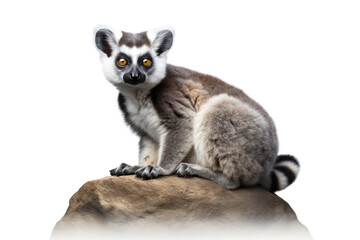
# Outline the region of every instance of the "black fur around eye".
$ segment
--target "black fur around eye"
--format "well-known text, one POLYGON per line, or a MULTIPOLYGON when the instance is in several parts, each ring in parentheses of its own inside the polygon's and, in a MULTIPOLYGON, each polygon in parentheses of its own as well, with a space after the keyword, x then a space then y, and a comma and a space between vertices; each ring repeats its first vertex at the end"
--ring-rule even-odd
POLYGON ((152 63, 152 61, 150 59, 146 58, 142 60, 142 65, 146 67, 150 67, 152 63))
POLYGON ((123 67, 127 65, 127 63, 128 63, 126 59, 122 58, 120 58, 117 62, 119 66, 123 67))
POLYGON ((153 60, 150 54, 144 54, 144 55, 140 57, 138 61, 138 65, 141 66, 147 70, 148 69, 152 68, 153 64, 153 60))
POLYGON ((122 53, 120 53, 115 59, 115 63, 118 68, 122 69, 130 65, 131 65, 131 58, 129 58, 126 54, 122 53))

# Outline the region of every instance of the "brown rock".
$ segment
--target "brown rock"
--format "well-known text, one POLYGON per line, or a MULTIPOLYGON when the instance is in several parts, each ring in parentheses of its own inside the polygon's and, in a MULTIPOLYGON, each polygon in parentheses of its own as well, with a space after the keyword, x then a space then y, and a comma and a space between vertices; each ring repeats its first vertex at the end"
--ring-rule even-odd
POLYGON ((187 238, 209 238, 218 235, 222 237, 238 235, 244 240, 244 235, 265 238, 274 235, 274 239, 288 238, 311 239, 307 229, 298 221, 295 213, 287 203, 276 195, 260 188, 228 190, 210 181, 199 178, 179 178, 175 176, 164 177, 147 181, 131 176, 123 176, 121 177, 107 177, 85 183, 71 199, 65 215, 56 225, 54 229, 52 239, 80 239, 84 238, 102 239, 124 237, 121 239, 141 239, 147 233, 147 239, 175 239, 182 239, 181 235, 186 234, 187 238))

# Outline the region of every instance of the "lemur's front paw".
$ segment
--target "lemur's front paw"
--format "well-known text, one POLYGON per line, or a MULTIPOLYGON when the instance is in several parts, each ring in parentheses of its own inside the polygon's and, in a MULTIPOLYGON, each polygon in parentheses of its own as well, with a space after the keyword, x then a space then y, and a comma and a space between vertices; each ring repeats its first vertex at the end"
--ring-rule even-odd
POLYGON ((136 170, 137 170, 141 167, 137 166, 131 166, 125 163, 121 163, 120 166, 111 170, 110 171, 110 175, 113 176, 117 176, 128 175, 135 174, 136 170))
POLYGON ((176 175, 180 177, 189 177, 194 175, 194 170, 191 166, 191 164, 185 163, 180 163, 176 169, 175 172, 176 175))
POLYGON ((142 178, 145 180, 156 178, 159 176, 163 175, 167 175, 169 174, 168 171, 161 167, 156 165, 148 165, 146 166, 141 168, 136 171, 135 173, 137 177, 142 178))

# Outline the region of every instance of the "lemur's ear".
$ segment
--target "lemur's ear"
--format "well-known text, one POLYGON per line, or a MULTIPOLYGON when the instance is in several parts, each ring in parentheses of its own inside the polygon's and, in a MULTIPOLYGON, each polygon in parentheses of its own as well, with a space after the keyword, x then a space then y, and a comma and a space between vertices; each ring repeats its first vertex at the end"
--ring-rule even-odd
POLYGON ((100 51, 104 53, 109 57, 113 54, 112 53, 116 47, 116 41, 114 33, 110 30, 105 28, 95 28, 94 32, 95 34, 95 42, 96 46, 100 51))
POLYGON ((149 36, 152 41, 152 46, 155 50, 157 55, 159 56, 162 55, 166 55, 168 51, 171 47, 173 43, 173 40, 174 32, 171 28, 167 29, 156 30, 153 32, 149 34, 153 36, 149 36))

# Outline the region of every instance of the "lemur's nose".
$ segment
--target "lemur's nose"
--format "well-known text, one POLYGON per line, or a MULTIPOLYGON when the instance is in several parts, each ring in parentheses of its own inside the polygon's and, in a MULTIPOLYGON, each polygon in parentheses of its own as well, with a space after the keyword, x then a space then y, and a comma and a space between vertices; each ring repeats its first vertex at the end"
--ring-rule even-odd
POLYGON ((134 72, 130 73, 130 79, 133 80, 138 80, 140 77, 138 73, 137 72, 134 72))

